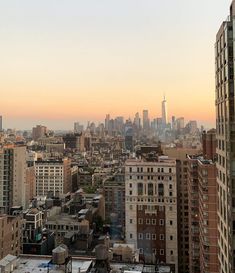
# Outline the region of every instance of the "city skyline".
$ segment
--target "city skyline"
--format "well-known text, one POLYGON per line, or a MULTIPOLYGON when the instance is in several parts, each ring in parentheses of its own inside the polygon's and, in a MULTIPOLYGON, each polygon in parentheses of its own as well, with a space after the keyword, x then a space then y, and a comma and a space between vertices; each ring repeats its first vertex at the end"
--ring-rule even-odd
POLYGON ((151 117, 161 116, 162 95, 166 94, 168 102, 169 116, 183 116, 188 120, 194 119, 213 128, 215 119, 214 102, 214 64, 213 51, 216 27, 220 21, 226 18, 227 13, 226 6, 230 5, 230 0, 225 3, 218 1, 181 1, 162 3, 154 1, 121 1, 114 3, 105 0, 98 3, 94 1, 92 5, 83 1, 71 1, 69 6, 65 1, 33 3, 29 1, 9 3, 5 1, 0 2, 2 51, 0 70, 2 77, 0 88, 4 95, 0 103, 1 114, 5 117, 6 127, 29 128, 38 123, 45 123, 54 129, 71 128, 74 120, 80 120, 84 123, 89 120, 101 121, 107 112, 114 116, 122 115, 128 117, 147 108, 151 117))

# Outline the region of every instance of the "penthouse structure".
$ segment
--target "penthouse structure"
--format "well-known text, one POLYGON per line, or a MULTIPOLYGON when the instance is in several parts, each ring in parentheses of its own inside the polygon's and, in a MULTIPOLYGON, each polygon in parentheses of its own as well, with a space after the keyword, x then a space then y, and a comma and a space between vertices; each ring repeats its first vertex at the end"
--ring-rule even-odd
POLYGON ((138 159, 131 159, 126 161, 125 166, 125 187, 126 227, 126 239, 127 243, 133 244, 139 249, 141 257, 145 262, 156 263, 164 262, 173 265, 175 272, 178 272, 178 257, 177 234, 177 198, 176 175, 176 161, 165 156, 149 156, 138 159))

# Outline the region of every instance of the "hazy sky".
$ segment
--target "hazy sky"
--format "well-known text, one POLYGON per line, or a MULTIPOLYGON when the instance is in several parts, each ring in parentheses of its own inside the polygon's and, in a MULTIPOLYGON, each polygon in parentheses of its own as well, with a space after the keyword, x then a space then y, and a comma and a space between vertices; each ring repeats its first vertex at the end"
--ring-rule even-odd
POLYGON ((164 92, 167 98, 169 115, 184 116, 188 119, 197 119, 204 123, 214 125, 214 47, 215 35, 220 25, 229 13, 230 0, 174 0, 170 1, 156 0, 92 0, 0 0, 0 112, 4 117, 4 127, 30 128, 37 123, 44 124, 53 129, 73 127, 73 121, 103 120, 106 113, 128 117, 148 108, 151 117, 161 116, 161 102, 164 92))

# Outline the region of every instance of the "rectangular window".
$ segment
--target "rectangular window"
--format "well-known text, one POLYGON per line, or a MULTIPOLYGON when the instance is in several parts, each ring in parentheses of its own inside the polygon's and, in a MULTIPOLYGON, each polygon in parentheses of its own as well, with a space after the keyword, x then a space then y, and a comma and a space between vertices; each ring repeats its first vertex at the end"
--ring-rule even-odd
POLYGON ((156 240, 156 234, 152 234, 152 240, 156 240))
POLYGON ((138 233, 138 239, 142 240, 143 238, 143 233, 138 233))
POLYGON ((149 225, 150 223, 150 219, 148 217, 146 220, 146 224, 149 225))
POLYGON ((164 255, 164 249, 160 249, 160 255, 164 255))
POLYGON ((156 225, 156 219, 152 219, 152 225, 156 225))
POLYGON ((141 218, 139 218, 138 221, 139 224, 143 224, 143 219, 141 218))
POLYGON ((160 234, 159 238, 160 240, 164 240, 164 234, 160 234))
POLYGON ((164 226, 164 219, 160 219, 159 221, 159 225, 162 226, 164 226))
POLYGON ((146 233, 146 239, 149 240, 151 239, 150 234, 151 233, 146 233))

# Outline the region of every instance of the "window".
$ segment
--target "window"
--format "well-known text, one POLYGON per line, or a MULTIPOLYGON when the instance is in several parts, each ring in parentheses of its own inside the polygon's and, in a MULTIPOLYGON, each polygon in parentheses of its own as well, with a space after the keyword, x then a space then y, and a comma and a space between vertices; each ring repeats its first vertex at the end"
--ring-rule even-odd
POLYGON ((170 252, 170 255, 173 255, 174 254, 172 249, 170 252))
POLYGON ((132 233, 131 232, 129 236, 131 240, 133 237, 132 233))
POLYGON ((160 249, 160 255, 164 255, 164 249, 160 249))
POLYGON ((142 240, 143 238, 143 233, 138 233, 138 239, 142 240))
POLYGON ((162 226, 164 226, 164 219, 160 219, 159 221, 159 225, 162 226))
POLYGON ((146 224, 149 225, 150 223, 150 219, 148 217, 146 220, 146 224))
POLYGON ((138 221, 139 224, 143 224, 143 219, 141 218, 139 218, 138 221))
POLYGON ((143 195, 143 184, 142 183, 138 183, 137 188, 138 186, 138 195, 143 195))
POLYGON ((143 248, 140 248, 139 251, 140 254, 143 254, 143 248))
POLYGON ((151 195, 152 197, 153 193, 153 185, 154 184, 150 183, 148 185, 148 195, 151 195))
POLYGON ((132 195, 132 191, 133 190, 129 191, 129 195, 132 195))
POLYGON ((171 234, 170 239, 171 240, 173 240, 173 236, 171 234))
POLYGON ((151 239, 150 234, 151 233, 146 233, 146 239, 149 240, 151 239))
POLYGON ((156 240, 156 234, 152 234, 152 240, 156 240))
POLYGON ((132 183, 131 184, 130 182, 129 187, 132 188, 132 183))
POLYGON ((132 172, 132 168, 130 166, 129 170, 130 174, 132 172))
POLYGON ((129 208, 131 211, 133 209, 132 205, 130 205, 129 208))
POLYGON ((161 239, 159 240, 164 240, 164 234, 160 234, 159 238, 161 239))
POLYGON ((130 218, 130 224, 134 223, 133 222, 132 218, 131 220, 130 218))
POLYGON ((170 221, 170 225, 173 225, 173 221, 171 219, 170 221))
POLYGON ((170 185, 169 183, 169 189, 172 189, 173 188, 171 183, 170 185))
POLYGON ((152 219, 152 225, 156 225, 156 219, 152 219))
POLYGON ((164 194, 164 186, 161 182, 159 185, 158 183, 158 194, 159 196, 163 196, 164 194))
POLYGON ((170 169, 169 167, 169 173, 173 172, 172 171, 171 167, 170 169))

